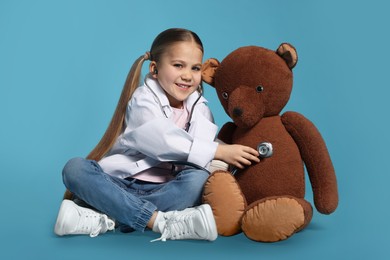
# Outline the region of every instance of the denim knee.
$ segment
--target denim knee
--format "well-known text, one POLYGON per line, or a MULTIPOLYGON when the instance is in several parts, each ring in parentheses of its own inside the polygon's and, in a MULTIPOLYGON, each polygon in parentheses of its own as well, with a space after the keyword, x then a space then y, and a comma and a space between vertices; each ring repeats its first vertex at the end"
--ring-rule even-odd
POLYGON ((201 170, 196 170, 198 171, 193 172, 192 178, 194 178, 194 182, 199 184, 199 185, 203 187, 203 186, 208 178, 209 177, 209 173, 205 171, 201 170))
POLYGON ((201 170, 192 169, 188 169, 183 171, 178 174, 177 178, 180 180, 184 181, 184 183, 187 183, 187 191, 191 192, 192 191, 196 194, 202 191, 203 187, 209 176, 208 172, 201 170))
POLYGON ((73 186, 81 181, 80 178, 85 171, 85 164, 89 162, 83 158, 77 157, 69 160, 65 165, 62 172, 63 181, 65 185, 69 190, 73 190, 72 188, 73 186))

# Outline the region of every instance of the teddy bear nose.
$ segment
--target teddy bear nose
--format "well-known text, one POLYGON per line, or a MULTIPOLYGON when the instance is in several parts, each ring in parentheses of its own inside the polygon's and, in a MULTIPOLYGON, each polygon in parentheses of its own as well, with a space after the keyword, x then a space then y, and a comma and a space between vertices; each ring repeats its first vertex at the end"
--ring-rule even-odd
POLYGON ((240 117, 242 114, 243 113, 241 108, 237 107, 236 106, 233 110, 233 116, 238 117, 240 117))

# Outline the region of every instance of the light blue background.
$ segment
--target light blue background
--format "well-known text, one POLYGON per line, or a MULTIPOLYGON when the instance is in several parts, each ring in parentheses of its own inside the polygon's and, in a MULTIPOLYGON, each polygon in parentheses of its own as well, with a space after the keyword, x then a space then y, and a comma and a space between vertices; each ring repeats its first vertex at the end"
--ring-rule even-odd
MULTIPOLYGON (((0 0, 0 146, 1 174, 0 255, 2 259, 149 259, 217 259, 224 257, 247 259, 389 259, 390 205, 389 184, 389 63, 390 59, 388 17, 390 5, 385 0, 269 1, 197 0, 101 1, 22 1, 0 0), (316 212, 310 227, 285 241, 271 244, 253 242, 241 234, 233 237, 221 237, 212 243, 201 241, 169 241, 165 243, 148 243, 157 236, 153 232, 124 234, 117 232, 92 239, 86 236, 58 238, 53 233, 53 227, 64 189, 60 173, 66 161, 73 156, 85 156, 99 140, 111 117, 129 68, 135 59, 147 50, 155 36, 161 31, 171 27, 186 27, 198 33, 205 45, 205 57, 215 57, 221 60, 234 49, 247 45, 258 45, 275 50, 281 42, 291 42, 298 49, 299 61, 294 71, 295 82, 292 95, 286 109, 302 113, 316 124, 326 141, 337 172, 340 195, 339 209, 328 217, 316 212)), ((220 127, 227 119, 211 86, 206 86, 206 95, 220 127)), ((307 196, 311 201, 311 191, 308 185, 307 196)))

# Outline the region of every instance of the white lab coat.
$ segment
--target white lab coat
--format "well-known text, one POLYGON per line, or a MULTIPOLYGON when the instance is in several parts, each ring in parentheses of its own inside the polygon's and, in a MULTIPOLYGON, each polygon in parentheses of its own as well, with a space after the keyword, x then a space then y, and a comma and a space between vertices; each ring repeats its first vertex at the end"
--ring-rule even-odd
MULTIPOLYGON (((98 162, 104 172, 116 177, 123 178, 129 177, 135 174, 167 161, 187 161, 203 167, 208 168, 210 162, 214 157, 218 145, 215 139, 218 128, 215 124, 210 110, 206 104, 206 99, 202 96, 195 106, 188 134, 185 130, 178 128, 170 118, 172 111, 168 99, 156 80, 150 77, 146 77, 145 84, 137 88, 128 104, 126 116, 126 127, 124 131, 118 138, 113 147, 105 157, 98 162)), ((188 97, 186 104, 188 111, 190 112, 195 101, 199 95, 197 91, 188 97)))

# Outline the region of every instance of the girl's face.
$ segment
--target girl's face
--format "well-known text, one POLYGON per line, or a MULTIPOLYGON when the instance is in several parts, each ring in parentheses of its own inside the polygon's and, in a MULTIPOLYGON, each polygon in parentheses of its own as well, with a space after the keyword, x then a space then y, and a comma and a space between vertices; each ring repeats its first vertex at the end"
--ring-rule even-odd
POLYGON ((201 50, 195 42, 179 42, 169 47, 165 53, 162 56, 159 62, 151 62, 150 67, 150 71, 155 79, 156 78, 164 90, 172 107, 178 108, 182 108, 184 99, 185 100, 197 89, 201 82, 201 70, 203 54, 201 50), (157 74, 153 73, 155 69, 159 70, 157 74))

